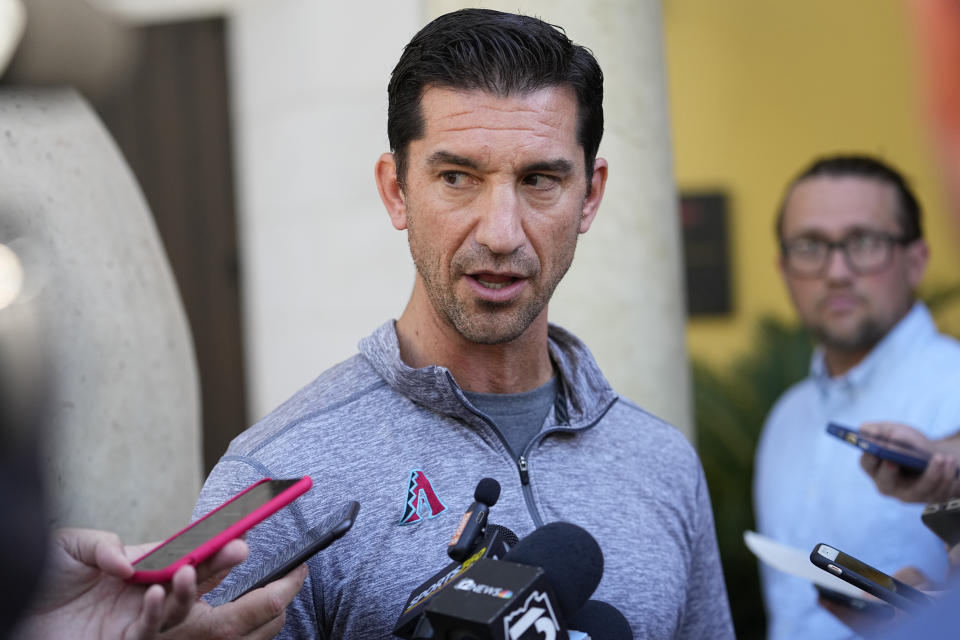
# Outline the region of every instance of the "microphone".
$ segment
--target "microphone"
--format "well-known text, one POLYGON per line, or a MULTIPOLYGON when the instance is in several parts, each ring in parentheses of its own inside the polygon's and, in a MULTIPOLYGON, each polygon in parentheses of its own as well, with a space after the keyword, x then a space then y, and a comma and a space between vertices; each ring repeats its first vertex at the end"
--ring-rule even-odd
MULTIPOLYGON (((633 640, 633 633, 627 620, 619 610, 605 602, 591 599, 586 602, 576 614, 567 619, 568 627, 586 634, 591 640, 633 640)), ((571 637, 574 631, 570 631, 571 637)))
POLYGON ((448 545, 447 552, 450 558, 458 562, 462 562, 468 557, 484 530, 489 512, 489 508, 496 504, 501 492, 500 484, 493 478, 485 477, 480 480, 475 489, 474 496, 474 501, 462 517, 454 534, 448 545))
POLYGON ((603 554, 596 540, 583 528, 567 522, 552 522, 538 529, 522 540, 503 557, 504 561, 542 568, 550 584, 555 590, 563 617, 568 618, 580 609, 597 587, 602 577, 604 565, 603 554))
POLYGON ((598 544, 584 529, 570 523, 556 522, 541 527, 520 541, 499 560, 481 558, 428 602, 412 637, 419 640, 519 640, 568 637, 566 619, 580 610, 599 583, 603 569, 603 556, 598 544))
POLYGON ((394 628, 393 634, 398 637, 408 639, 413 638, 414 631, 430 599, 438 594, 454 580, 466 572, 473 564, 484 558, 503 558, 510 548, 519 542, 515 533, 506 527, 491 523, 487 525, 484 535, 477 545, 473 553, 462 562, 452 562, 414 589, 406 602, 394 628))

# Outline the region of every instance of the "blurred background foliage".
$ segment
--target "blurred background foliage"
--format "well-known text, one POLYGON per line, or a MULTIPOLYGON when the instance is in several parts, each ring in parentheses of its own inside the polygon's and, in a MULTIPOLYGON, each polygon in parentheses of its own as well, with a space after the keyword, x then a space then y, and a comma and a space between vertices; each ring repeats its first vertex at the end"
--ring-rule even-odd
MULTIPOLYGON (((737 638, 744 640, 764 638, 765 618, 756 559, 743 543, 743 531, 755 528, 751 489, 755 448, 766 416, 778 398, 787 388, 807 375, 813 344, 807 332, 795 321, 785 321, 771 315, 760 316, 753 331, 752 349, 738 356, 722 369, 695 358, 691 360, 697 440, 697 445, 708 482, 714 511, 718 541, 737 638)), ((960 325, 957 321, 957 309, 960 305, 960 282, 927 287, 919 294, 935 316, 940 330, 960 338, 960 325)))

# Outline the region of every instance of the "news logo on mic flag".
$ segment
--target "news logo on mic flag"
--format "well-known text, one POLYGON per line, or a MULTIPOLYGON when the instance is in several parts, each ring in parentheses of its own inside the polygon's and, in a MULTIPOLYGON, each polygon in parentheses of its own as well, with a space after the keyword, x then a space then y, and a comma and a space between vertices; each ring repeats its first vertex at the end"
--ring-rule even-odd
POLYGON ((561 627, 549 596, 546 592, 533 591, 522 606, 517 608, 504 618, 504 637, 513 640, 529 637, 532 631, 537 639, 552 640, 557 637, 561 627))
POLYGON ((475 593, 480 593, 503 599, 508 599, 513 597, 513 590, 505 589, 476 583, 472 578, 465 578, 457 583, 453 588, 459 590, 472 591, 475 593))

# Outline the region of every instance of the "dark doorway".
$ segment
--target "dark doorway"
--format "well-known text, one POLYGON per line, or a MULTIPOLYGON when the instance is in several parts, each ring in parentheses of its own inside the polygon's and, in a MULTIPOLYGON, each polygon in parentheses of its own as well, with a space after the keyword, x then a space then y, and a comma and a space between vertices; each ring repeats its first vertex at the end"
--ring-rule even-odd
POLYGON ((201 385, 203 447, 205 474, 214 466, 231 439, 247 426, 237 229, 236 224, 224 24, 222 18, 145 27, 140 30, 142 46, 138 68, 125 83, 94 104, 121 149, 141 185, 160 232, 180 290, 193 335, 201 385))

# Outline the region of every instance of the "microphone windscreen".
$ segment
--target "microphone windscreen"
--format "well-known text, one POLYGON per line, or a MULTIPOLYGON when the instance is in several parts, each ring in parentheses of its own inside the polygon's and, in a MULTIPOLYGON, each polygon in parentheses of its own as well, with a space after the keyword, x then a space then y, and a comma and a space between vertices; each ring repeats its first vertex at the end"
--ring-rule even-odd
POLYGON ((475 489, 474 497, 475 501, 485 504, 489 507, 495 505, 499 498, 501 490, 500 484, 494 478, 485 477, 479 481, 475 489))
POLYGON ((599 583, 603 572, 603 556, 599 545, 591 535, 579 526, 564 522, 553 522, 539 528, 521 540, 504 555, 503 560, 542 568, 555 593, 562 616, 566 618, 579 610, 594 591, 599 583))
POLYGON ((515 532, 505 526, 494 524, 488 524, 487 528, 488 532, 499 531, 503 542, 507 545, 508 549, 513 547, 518 543, 519 539, 515 532))
POLYGON ((633 640, 633 634, 628 622, 620 611, 608 603, 597 600, 588 600, 576 614, 567 618, 568 629, 584 632, 594 640, 633 640))

